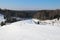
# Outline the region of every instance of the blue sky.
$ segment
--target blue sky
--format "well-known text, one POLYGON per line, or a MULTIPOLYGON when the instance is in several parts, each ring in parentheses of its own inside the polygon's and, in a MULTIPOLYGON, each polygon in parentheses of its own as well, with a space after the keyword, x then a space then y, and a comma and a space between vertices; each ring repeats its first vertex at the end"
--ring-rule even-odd
POLYGON ((24 10, 33 10, 46 9, 60 9, 60 0, 0 0, 0 8, 6 8, 4 9, 8 8, 6 9, 11 9, 24 10))

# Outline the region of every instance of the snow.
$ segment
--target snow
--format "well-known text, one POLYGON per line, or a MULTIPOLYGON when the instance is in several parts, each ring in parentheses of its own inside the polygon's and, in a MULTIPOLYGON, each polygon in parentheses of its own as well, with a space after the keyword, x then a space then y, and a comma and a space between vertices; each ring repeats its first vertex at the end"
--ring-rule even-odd
POLYGON ((56 26, 48 25, 42 25, 34 24, 32 20, 28 19, 30 20, 25 20, 16 22, 9 25, 2 26, 0 29, 0 40, 60 40, 60 27, 56 26))
POLYGON ((11 17, 14 18, 17 20, 23 20, 23 18, 17 17, 11 17))
POLYGON ((3 22, 7 21, 4 19, 4 14, 3 16, 0 12, 0 23, 3 22))
POLYGON ((37 22, 41 20, 35 19, 31 19, 36 22, 37 22))
POLYGON ((35 24, 33 20, 31 19, 26 19, 28 20, 23 20, 23 23, 34 24, 35 24))

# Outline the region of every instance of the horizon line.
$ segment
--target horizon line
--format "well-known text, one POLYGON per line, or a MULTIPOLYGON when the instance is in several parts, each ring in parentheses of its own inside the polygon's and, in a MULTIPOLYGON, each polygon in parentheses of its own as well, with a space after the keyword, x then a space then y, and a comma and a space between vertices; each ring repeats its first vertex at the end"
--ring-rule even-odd
POLYGON ((0 8, 0 9, 5 10, 60 10, 60 8, 58 9, 59 8, 53 9, 16 9, 4 8, 0 8))

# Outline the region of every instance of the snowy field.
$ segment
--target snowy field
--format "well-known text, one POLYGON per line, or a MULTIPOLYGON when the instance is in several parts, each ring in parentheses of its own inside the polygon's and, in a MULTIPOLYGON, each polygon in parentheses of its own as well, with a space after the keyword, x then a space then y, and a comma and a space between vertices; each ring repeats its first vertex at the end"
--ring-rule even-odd
MULTIPOLYGON (((49 23, 52 22, 52 20, 49 22, 48 20, 48 24, 46 24, 44 25, 44 24, 42 24, 42 23, 45 23, 45 22, 47 23, 46 21, 40 21, 42 22, 41 24, 35 24, 30 18, 29 20, 19 21, 11 24, 9 25, 5 25, 5 26, 3 26, 0 28, 0 40, 60 40, 60 25, 59 25, 60 22, 59 21, 55 21, 54 25, 49 23), (58 23, 58 24, 57 23, 58 23), (49 24, 49 25, 48 24, 49 24)), ((54 20, 53 21, 54 21, 54 20)))

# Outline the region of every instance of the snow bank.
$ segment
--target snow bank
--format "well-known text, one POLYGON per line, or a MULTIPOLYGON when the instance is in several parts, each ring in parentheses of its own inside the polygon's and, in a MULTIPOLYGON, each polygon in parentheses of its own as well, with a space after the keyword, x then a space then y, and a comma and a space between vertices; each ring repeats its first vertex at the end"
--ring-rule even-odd
POLYGON ((57 26, 50 26, 50 25, 36 25, 36 24, 30 24, 28 23, 29 21, 27 22, 27 20, 23 21, 16 22, 9 25, 6 25, 0 28, 0 40, 60 40, 60 27, 57 27, 57 26), (27 23, 26 22, 27 22, 27 23))
POLYGON ((35 19, 31 19, 36 22, 37 22, 41 20, 35 19))

